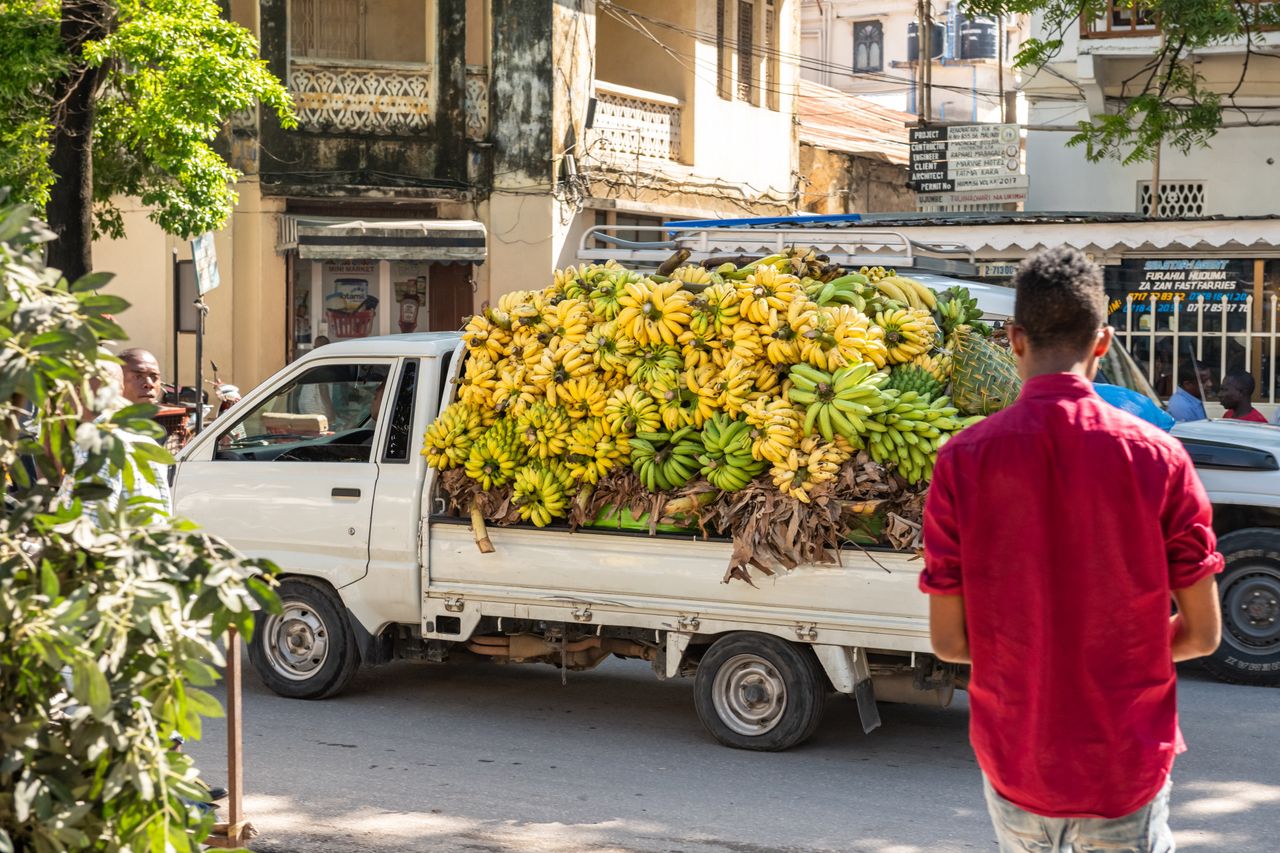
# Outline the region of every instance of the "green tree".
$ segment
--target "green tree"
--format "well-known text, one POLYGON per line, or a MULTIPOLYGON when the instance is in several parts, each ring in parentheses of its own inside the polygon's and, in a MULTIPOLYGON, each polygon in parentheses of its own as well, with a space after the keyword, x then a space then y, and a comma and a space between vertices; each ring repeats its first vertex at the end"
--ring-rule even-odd
POLYGON ((129 406, 89 421, 84 407, 104 408, 108 394, 93 391, 88 380, 103 375, 100 342, 124 337, 110 316, 127 307, 120 298, 98 292, 111 276, 98 273, 71 283, 41 263, 42 246, 54 236, 23 208, 0 208, 0 463, 8 486, 0 529, 0 851, 134 851, 197 850, 213 820, 183 802, 203 798, 190 757, 167 748, 171 732, 198 739, 203 717, 221 715, 219 703, 203 689, 215 684, 222 659, 216 640, 232 625, 249 634, 254 603, 275 610, 279 605, 262 573, 270 566, 242 559, 227 546, 185 522, 158 517, 141 498, 109 510, 99 476, 104 469, 130 476, 155 476, 147 462, 170 459, 160 447, 126 440, 121 431, 157 434, 153 407, 129 406), (74 491, 62 489, 62 471, 73 471, 74 491))
MULTIPOLYGON (((1280 25, 1280 3, 1245 0, 1113 0, 1116 7, 1142 10, 1157 20, 1161 37, 1159 49, 1145 58, 1131 76, 1120 82, 1120 93, 1108 99, 1106 112, 1079 123, 1079 129, 1067 144, 1084 147, 1091 162, 1114 157, 1127 164, 1151 160, 1163 144, 1185 153, 1196 147, 1206 147, 1223 125, 1225 111, 1239 111, 1248 122, 1249 111, 1236 102, 1251 67, 1257 69, 1259 38, 1262 29, 1280 25), (1241 44, 1245 50, 1237 77, 1224 87, 1206 80, 1192 57, 1198 50, 1225 43, 1241 44)), ((1107 0, 969 0, 965 7, 977 13, 1008 16, 1019 14, 1033 15, 1040 21, 1039 35, 1026 41, 1014 61, 1017 66, 1035 72, 1052 62, 1063 47, 1065 33, 1080 26, 1080 20, 1093 20, 1109 14, 1107 0)))
POLYGON ((57 239, 50 247, 50 262, 74 281, 92 269, 91 246, 94 233, 122 236, 122 219, 110 200, 118 195, 136 197, 151 208, 151 218, 169 233, 188 238, 222 227, 235 203, 234 182, 240 175, 216 151, 213 144, 231 114, 260 104, 274 112, 285 126, 294 126, 289 94, 260 59, 257 41, 250 32, 224 18, 218 0, 8 0, 0 6, 0 50, 4 50, 6 72, 0 82, 0 186, 12 186, 19 200, 43 206, 57 239))

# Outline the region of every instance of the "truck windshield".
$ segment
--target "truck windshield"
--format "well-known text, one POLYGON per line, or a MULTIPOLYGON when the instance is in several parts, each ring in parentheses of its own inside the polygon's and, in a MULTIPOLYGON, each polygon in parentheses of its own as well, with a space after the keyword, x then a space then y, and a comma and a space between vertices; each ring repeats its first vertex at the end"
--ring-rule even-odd
POLYGON ((1160 409, 1164 407, 1163 401, 1156 393, 1138 365, 1117 340, 1113 342, 1106 355, 1101 359, 1097 379, 1103 382, 1127 388, 1142 394, 1151 399, 1160 409))

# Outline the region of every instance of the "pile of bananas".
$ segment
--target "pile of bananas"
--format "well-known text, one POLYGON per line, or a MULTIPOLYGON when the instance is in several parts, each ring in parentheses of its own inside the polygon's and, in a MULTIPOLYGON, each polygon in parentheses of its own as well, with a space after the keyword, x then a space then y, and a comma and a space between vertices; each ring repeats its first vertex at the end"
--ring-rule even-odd
POLYGON ((642 274, 613 262, 560 269, 547 289, 507 293, 468 321, 462 335, 467 352, 456 382, 456 399, 426 431, 423 453, 433 469, 460 468, 484 490, 508 489, 520 517, 542 527, 568 514, 575 500, 618 471, 633 470, 646 490, 665 493, 702 479, 718 490, 731 493, 754 483, 807 503, 860 450, 895 468, 911 483, 928 478, 937 449, 948 436, 968 423, 943 394, 950 381, 951 362, 942 333, 975 323, 973 302, 963 290, 936 297, 926 286, 879 266, 846 273, 812 250, 792 250, 737 266, 728 263, 708 268, 676 258, 655 274, 642 274))

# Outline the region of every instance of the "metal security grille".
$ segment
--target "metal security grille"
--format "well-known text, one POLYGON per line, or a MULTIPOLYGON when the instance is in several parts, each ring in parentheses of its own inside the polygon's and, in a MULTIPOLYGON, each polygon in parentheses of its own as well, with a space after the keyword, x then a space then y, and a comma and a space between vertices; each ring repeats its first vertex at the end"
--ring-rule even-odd
POLYGON ((729 0, 717 0, 716 9, 716 21, 717 83, 718 95, 722 98, 728 99, 732 97, 730 66, 726 33, 729 0))
MULTIPOLYGON (((1162 218, 1178 218, 1203 215, 1205 211, 1205 183, 1201 181, 1160 181, 1159 209, 1156 215, 1162 218)), ((1152 181, 1143 181, 1138 184, 1137 210, 1140 214, 1148 216, 1153 215, 1151 205, 1152 181)))
POLYGON ((754 33, 755 23, 754 18, 755 4, 750 0, 739 0, 737 7, 737 96, 742 100, 753 103, 755 99, 755 84, 753 72, 754 56, 754 33))
POLYGON ((364 17, 360 0, 294 0, 291 4, 290 39, 293 56, 320 59, 356 60, 365 58, 364 17))
POLYGON ((769 109, 777 111, 780 107, 780 70, 779 55, 780 47, 778 37, 778 11, 774 0, 765 0, 764 40, 766 53, 765 62, 767 73, 765 77, 766 103, 769 109))

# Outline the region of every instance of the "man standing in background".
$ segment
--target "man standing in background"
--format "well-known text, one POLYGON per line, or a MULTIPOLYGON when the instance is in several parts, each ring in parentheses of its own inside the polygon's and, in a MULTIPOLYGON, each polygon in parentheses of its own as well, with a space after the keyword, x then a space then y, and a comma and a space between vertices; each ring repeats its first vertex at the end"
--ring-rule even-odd
POLYGON ((1205 420, 1207 417, 1203 402, 1203 396, 1214 393, 1214 381, 1207 365, 1198 361, 1187 360, 1180 363, 1178 374, 1179 385, 1171 397, 1167 406, 1169 414, 1178 422, 1205 420))

